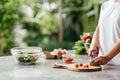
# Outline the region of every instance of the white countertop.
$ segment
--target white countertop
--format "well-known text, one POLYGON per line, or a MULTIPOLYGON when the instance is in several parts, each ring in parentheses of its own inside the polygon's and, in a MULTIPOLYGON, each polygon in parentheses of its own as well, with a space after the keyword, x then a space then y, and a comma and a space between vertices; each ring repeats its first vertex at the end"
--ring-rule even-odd
MULTIPOLYGON (((52 65, 57 62, 62 62, 62 60, 47 60, 43 58, 39 59, 37 64, 35 65, 22 65, 15 63, 13 57, 11 56, 3 56, 5 57, 0 57, 0 80, 120 80, 120 66, 116 66, 110 65, 103 66, 103 70, 98 72, 75 72, 64 69, 56 69, 52 68, 52 65)), ((81 55, 76 57, 80 60, 75 59, 77 60, 76 61, 80 62, 87 63, 89 58, 85 55, 81 55)), ((75 53, 72 51, 70 51, 70 53, 75 53)))

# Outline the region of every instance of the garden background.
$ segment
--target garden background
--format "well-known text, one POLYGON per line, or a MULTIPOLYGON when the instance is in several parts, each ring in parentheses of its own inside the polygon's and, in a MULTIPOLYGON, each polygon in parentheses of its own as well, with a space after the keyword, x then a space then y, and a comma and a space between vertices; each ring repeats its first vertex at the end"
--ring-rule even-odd
POLYGON ((0 0, 0 56, 5 55, 9 55, 10 53, 10 49, 13 47, 20 47, 35 46, 42 47, 44 51, 45 50, 52 50, 55 48, 59 48, 70 49, 74 46, 74 42, 75 42, 80 39, 80 35, 84 32, 92 32, 94 31, 97 24, 98 19, 101 5, 105 0, 0 0))

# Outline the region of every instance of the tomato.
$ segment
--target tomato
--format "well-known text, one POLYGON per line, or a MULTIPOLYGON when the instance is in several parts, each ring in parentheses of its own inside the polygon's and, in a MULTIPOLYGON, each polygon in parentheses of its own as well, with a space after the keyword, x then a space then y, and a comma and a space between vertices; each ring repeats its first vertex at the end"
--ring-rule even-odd
POLYGON ((89 64, 84 64, 83 67, 85 68, 89 68, 89 64))
POLYGON ((82 67, 83 65, 84 64, 80 63, 79 66, 82 67))
POLYGON ((69 60, 72 61, 73 61, 73 58, 72 57, 68 57, 69 60))
POLYGON ((72 63, 73 59, 72 57, 68 57, 64 59, 64 62, 67 63, 72 63))
POLYGON ((75 64, 75 67, 78 68, 80 66, 77 64, 75 64))
POLYGON ((88 64, 91 66, 93 66, 92 63, 92 62, 88 64))
POLYGON ((65 59, 64 62, 67 63, 72 63, 72 61, 65 59))
POLYGON ((86 40, 91 38, 91 36, 89 35, 84 35, 83 37, 83 41, 86 42, 86 40))

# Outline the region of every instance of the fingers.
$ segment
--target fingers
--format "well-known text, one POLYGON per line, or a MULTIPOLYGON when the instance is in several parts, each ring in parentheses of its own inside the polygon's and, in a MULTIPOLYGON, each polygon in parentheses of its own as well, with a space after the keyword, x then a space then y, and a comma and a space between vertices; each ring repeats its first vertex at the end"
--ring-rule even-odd
POLYGON ((94 49, 88 51, 88 56, 91 56, 92 57, 97 54, 97 51, 94 49))
POLYGON ((101 56, 93 60, 90 64, 93 66, 98 66, 106 64, 111 60, 109 57, 105 56, 101 56))
POLYGON ((99 49, 98 47, 90 47, 88 51, 88 56, 94 57, 92 56, 97 55, 98 55, 99 49))
POLYGON ((94 60, 90 63, 92 66, 98 66, 103 65, 103 56, 99 57, 94 60))

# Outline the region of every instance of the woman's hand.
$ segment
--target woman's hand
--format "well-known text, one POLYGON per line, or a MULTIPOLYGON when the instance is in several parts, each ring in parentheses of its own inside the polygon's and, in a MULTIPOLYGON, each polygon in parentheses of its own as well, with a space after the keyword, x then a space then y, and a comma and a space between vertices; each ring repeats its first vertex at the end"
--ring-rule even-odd
POLYGON ((98 66, 106 64, 111 60, 108 56, 101 56, 97 58, 90 63, 91 66, 98 66))
POLYGON ((113 58, 118 54, 119 54, 120 50, 120 40, 116 42, 116 43, 110 51, 104 56, 99 57, 93 60, 90 64, 94 66, 97 66, 106 64, 113 58))
POLYGON ((93 36, 90 47, 88 51, 88 55, 92 57, 96 56, 97 55, 98 55, 100 45, 99 42, 99 25, 97 25, 96 29, 93 35, 93 36))
POLYGON ((88 55, 92 57, 96 55, 98 55, 99 51, 99 48, 96 46, 92 47, 90 47, 88 51, 88 55))

